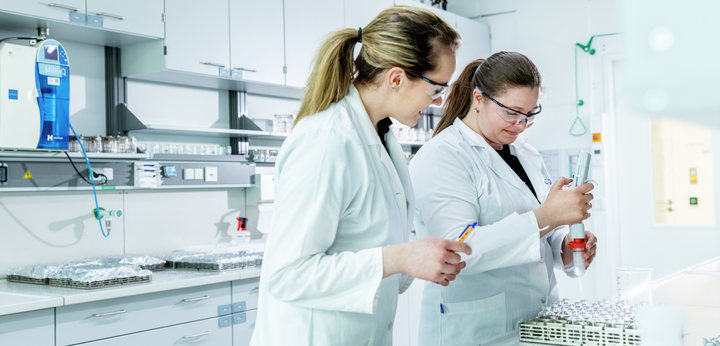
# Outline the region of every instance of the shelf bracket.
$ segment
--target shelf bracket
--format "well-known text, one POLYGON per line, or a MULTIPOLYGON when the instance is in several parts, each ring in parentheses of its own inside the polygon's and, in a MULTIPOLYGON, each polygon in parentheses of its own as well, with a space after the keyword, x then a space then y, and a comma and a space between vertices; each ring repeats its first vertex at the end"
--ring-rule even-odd
POLYGON ((133 130, 142 130, 147 129, 147 126, 140 121, 129 109, 126 103, 122 103, 118 106, 120 106, 120 111, 122 119, 123 127, 123 131, 126 133, 133 130))

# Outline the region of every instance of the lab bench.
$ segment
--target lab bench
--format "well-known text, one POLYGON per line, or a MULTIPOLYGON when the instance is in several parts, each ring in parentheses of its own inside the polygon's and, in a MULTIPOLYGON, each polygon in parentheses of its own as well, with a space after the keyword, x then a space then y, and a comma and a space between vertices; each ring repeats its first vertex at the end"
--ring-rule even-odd
POLYGON ((100 345, 104 346, 136 344, 171 345, 184 342, 196 345, 217 345, 240 346, 249 345, 257 313, 260 268, 250 269, 219 272, 199 272, 183 270, 169 270, 153 273, 152 282, 145 284, 136 284, 93 290, 84 290, 0 281, 0 345, 100 345))

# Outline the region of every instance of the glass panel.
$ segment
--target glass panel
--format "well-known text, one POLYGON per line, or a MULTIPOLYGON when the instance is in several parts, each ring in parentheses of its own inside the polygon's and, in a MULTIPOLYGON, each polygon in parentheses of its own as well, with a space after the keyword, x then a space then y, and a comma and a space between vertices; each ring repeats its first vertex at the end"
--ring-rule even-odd
POLYGON ((682 225, 715 226, 715 218, 712 145, 712 133, 709 127, 664 117, 653 117, 652 122, 653 168, 653 175, 655 210, 655 223, 661 225, 682 225))

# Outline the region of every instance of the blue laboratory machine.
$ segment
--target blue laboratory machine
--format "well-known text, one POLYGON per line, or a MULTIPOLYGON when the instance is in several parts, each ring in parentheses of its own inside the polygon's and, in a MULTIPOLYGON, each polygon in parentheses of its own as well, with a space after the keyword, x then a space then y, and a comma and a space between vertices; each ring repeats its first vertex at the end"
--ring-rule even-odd
POLYGON ((0 149, 35 150, 67 150, 69 133, 69 60, 64 48, 57 40, 40 38, 31 40, 29 45, 0 42, 0 149))

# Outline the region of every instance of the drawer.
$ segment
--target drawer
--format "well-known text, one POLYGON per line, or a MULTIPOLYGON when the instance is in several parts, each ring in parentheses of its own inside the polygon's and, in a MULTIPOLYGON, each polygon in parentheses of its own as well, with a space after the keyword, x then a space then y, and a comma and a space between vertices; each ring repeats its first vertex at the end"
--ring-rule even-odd
POLYGON ((254 329, 257 317, 257 310, 250 310, 240 313, 233 314, 233 346, 249 346, 254 329))
POLYGON ((121 335, 224 315, 230 313, 231 293, 229 282, 140 295, 74 305, 65 306, 56 308, 56 340, 58 346, 73 344, 121 335))
POLYGON ((233 329, 224 320, 231 318, 231 316, 215 318, 147 331, 83 344, 82 346, 130 346, 134 345, 141 346, 147 345, 158 346, 175 346, 179 345, 208 346, 231 346, 233 335, 233 329))
POLYGON ((55 314, 54 309, 45 309, 43 310, 0 316, 0 345, 22 345, 45 346, 55 346, 55 314))
POLYGON ((232 281, 232 292, 233 312, 239 312, 247 310, 258 309, 259 283, 259 278, 253 278, 251 279, 232 281))

